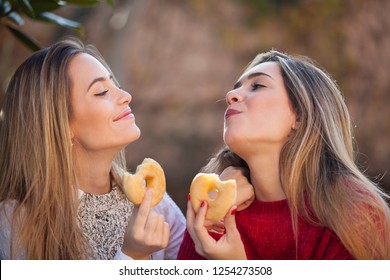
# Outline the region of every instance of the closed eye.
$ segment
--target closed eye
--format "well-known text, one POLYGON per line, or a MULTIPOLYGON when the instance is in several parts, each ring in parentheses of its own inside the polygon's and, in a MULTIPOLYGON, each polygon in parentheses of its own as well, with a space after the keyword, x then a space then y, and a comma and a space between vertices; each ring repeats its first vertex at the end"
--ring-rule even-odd
POLYGON ((109 91, 107 90, 104 91, 100 93, 95 94, 95 96, 102 96, 107 95, 105 94, 109 91))
POLYGON ((265 87, 264 85, 256 83, 252 83, 254 84, 251 84, 251 89, 253 90, 257 90, 257 89, 265 87))

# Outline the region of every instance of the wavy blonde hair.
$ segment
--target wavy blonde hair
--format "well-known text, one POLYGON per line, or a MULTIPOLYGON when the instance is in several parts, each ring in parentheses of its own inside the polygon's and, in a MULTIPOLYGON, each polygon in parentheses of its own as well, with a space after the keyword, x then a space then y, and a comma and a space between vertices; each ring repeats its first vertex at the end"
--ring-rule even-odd
MULTIPOLYGON (((290 101, 300 123, 298 128, 291 135, 283 147, 279 162, 281 172, 280 177, 291 211, 294 233, 299 235, 297 226, 298 216, 302 217, 312 224, 328 227, 336 233, 344 245, 356 259, 390 259, 390 210, 385 200, 390 197, 363 174, 355 164, 352 126, 349 114, 342 95, 335 82, 331 79, 329 74, 322 70, 306 57, 291 56, 275 51, 265 53, 259 54, 249 65, 244 72, 261 63, 271 61, 278 63, 290 101)), ((234 153, 228 147, 224 147, 217 154, 203 169, 203 171, 220 173, 226 167, 230 165, 243 167, 250 178, 249 170, 244 160, 234 153)))
MULTIPOLYGON (((75 160, 72 156, 72 143, 69 123, 72 113, 70 98, 72 82, 68 73, 68 67, 71 60, 79 53, 86 53, 95 57, 111 72, 104 60, 93 46, 84 46, 79 40, 70 38, 59 42, 45 49, 38 51, 21 64, 13 76, 6 91, 2 112, 0 139, 0 201, 16 201, 17 205, 14 211, 11 227, 12 231, 11 256, 15 253, 12 244, 21 244, 23 248, 27 248, 27 258, 32 259, 77 259, 88 258, 89 248, 77 223, 78 197, 74 164, 75 160)), ((115 181, 119 184, 120 173, 125 169, 124 155, 122 151, 114 161, 111 173, 115 181)))

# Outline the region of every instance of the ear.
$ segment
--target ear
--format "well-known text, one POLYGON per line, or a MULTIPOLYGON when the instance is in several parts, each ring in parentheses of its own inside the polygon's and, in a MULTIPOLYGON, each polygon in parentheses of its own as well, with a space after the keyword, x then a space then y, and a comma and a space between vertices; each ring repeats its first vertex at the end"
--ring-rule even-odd
POLYGON ((292 126, 292 130, 297 130, 300 126, 300 121, 296 120, 296 122, 295 120, 292 126))

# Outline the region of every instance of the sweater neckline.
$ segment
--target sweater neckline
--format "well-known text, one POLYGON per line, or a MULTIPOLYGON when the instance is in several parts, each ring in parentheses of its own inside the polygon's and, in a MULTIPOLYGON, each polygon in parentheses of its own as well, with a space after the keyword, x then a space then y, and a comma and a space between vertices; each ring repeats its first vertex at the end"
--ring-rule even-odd
POLYGON ((100 198, 114 195, 117 191, 118 188, 119 190, 119 186, 117 184, 113 183, 110 191, 106 193, 102 194, 92 194, 88 192, 85 192, 79 188, 78 189, 78 197, 80 198, 84 195, 90 196, 91 197, 100 198))
POLYGON ((285 213, 290 211, 289 208, 287 199, 282 199, 284 200, 270 201, 264 201, 256 200, 252 202, 250 206, 246 209, 245 210, 256 213, 263 214, 273 214, 271 215, 285 213))

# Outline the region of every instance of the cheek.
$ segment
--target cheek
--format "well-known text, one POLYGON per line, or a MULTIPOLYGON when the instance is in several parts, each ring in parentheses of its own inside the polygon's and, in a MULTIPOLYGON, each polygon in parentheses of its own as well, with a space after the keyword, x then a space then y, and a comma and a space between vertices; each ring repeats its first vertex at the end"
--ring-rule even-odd
POLYGON ((288 136, 292 128, 295 118, 294 112, 293 112, 289 103, 285 98, 276 97, 261 100, 261 102, 254 102, 251 106, 250 110, 251 114, 249 120, 253 120, 253 129, 254 133, 256 130, 260 133, 264 135, 268 134, 270 137, 274 137, 279 139, 283 139, 288 136))
POLYGON ((77 118, 79 122, 87 124, 90 123, 99 123, 103 119, 106 114, 104 108, 105 107, 101 108, 91 105, 88 109, 88 107, 83 110, 83 111, 78 113, 77 118))
POLYGON ((72 119, 71 124, 71 128, 75 138, 80 141, 83 141, 83 139, 98 139, 95 137, 104 137, 105 129, 107 126, 108 121, 107 114, 107 108, 91 105, 90 106, 86 106, 75 108, 72 119))

